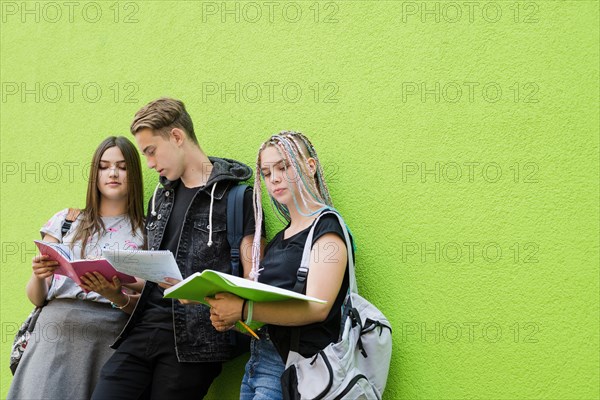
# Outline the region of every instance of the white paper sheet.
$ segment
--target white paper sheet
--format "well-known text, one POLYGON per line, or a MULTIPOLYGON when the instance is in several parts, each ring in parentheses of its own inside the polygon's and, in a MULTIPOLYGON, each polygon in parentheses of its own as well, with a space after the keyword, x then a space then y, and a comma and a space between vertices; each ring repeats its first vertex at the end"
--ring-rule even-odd
POLYGON ((174 278, 179 280, 183 279, 172 253, 167 250, 152 251, 148 250, 113 250, 107 249, 102 251, 102 255, 111 263, 116 270, 139 278, 158 283, 166 283, 165 278, 174 278))

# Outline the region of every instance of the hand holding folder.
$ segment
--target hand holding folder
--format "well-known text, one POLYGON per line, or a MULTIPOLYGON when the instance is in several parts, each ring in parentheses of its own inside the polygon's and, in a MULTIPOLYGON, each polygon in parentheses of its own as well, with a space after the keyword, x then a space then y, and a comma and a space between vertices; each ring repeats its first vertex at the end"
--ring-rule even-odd
MULTIPOLYGON (((229 326, 232 316, 235 320, 239 306, 238 301, 240 297, 230 293, 224 292, 216 293, 214 297, 205 297, 203 302, 210 306, 210 318, 214 326, 218 331, 222 331, 230 329, 234 327, 241 332, 246 332, 258 340, 261 340, 254 330, 263 326, 264 324, 258 321, 252 321, 248 323, 244 322, 242 314, 240 319, 236 321, 233 326, 229 326), (219 309, 223 310, 224 314, 219 314, 215 311, 219 309), (220 307, 226 307, 223 309, 220 307)), ((246 305, 246 300, 244 300, 242 308, 246 305)))
POLYGON ((211 297, 218 293, 226 292, 234 294, 241 298, 258 302, 263 302, 280 301, 294 299, 306 301, 311 301, 324 304, 326 301, 292 291, 261 283, 217 271, 207 269, 201 272, 194 273, 175 285, 169 288, 164 291, 164 298, 170 298, 196 300, 201 302, 207 304, 206 297, 211 297))
MULTIPOLYGON (((208 305, 208 299, 218 293, 231 293, 241 298, 257 302, 283 301, 292 299, 322 303, 326 303, 326 301, 309 296, 235 276, 211 270, 205 270, 200 273, 196 273, 164 291, 164 297, 181 299, 196 300, 208 305)), ((254 320, 250 326, 242 321, 237 321, 236 325, 240 331, 247 331, 258 339, 258 335, 253 331, 264 324, 254 320)))

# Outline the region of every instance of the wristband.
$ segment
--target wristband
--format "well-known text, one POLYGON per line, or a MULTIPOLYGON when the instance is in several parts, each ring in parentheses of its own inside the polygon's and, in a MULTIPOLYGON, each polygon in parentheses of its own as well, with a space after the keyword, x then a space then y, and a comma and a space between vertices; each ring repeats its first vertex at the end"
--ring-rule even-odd
POLYGON ((248 300, 247 299, 243 299, 243 302, 241 310, 241 315, 240 320, 244 320, 244 311, 246 304, 248 300))
POLYGON ((125 294, 127 297, 127 302, 122 306, 118 306, 116 303, 112 302, 111 301, 111 306, 114 308, 122 310, 123 309, 129 305, 131 300, 131 296, 128 294, 126 293, 122 293, 125 294))
POLYGON ((254 302, 250 300, 248 302, 248 309, 247 318, 245 322, 246 325, 248 325, 252 322, 253 306, 254 302))

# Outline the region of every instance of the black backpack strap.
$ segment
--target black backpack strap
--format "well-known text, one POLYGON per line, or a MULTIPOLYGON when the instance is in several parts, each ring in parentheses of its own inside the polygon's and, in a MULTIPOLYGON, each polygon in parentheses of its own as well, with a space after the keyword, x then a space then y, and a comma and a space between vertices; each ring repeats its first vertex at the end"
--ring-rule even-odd
POLYGON ((72 208, 67 209, 69 210, 61 228, 62 237, 63 236, 67 235, 66 234, 70 229, 73 222, 74 222, 81 212, 81 210, 80 209, 72 208))
POLYGON ((230 246, 231 270, 231 274, 235 276, 243 276, 243 268, 240 268, 240 247, 243 236, 243 224, 244 196, 246 191, 250 187, 248 185, 236 185, 230 189, 228 196, 227 211, 227 239, 230 246))
POLYGON ((305 294, 307 279, 309 268, 302 266, 300 266, 297 271, 296 282, 294 286, 293 291, 298 293, 305 294))

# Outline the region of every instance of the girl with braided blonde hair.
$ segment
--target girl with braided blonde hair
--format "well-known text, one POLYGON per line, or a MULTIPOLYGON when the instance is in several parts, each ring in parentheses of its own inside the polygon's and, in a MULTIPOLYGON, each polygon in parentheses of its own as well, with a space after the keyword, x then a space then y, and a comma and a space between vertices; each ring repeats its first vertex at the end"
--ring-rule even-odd
MULTIPOLYGON (((273 161, 265 160, 265 168, 260 167, 263 160, 261 156, 266 147, 276 149, 280 157, 274 166, 284 173, 284 179, 289 183, 295 184, 297 190, 290 192, 294 205, 293 211, 304 217, 313 217, 326 208, 334 208, 324 177, 324 173, 316 152, 310 140, 301 133, 290 131, 282 131, 277 135, 273 135, 270 139, 263 143, 259 149, 257 160, 254 186, 255 210, 255 217, 258 222, 253 242, 252 267, 250 278, 256 280, 260 272, 258 266, 260 259, 261 224, 263 219, 261 185, 260 180, 269 178, 271 174, 268 168, 273 161), (279 160, 286 160, 279 165, 279 160)), ((282 222, 289 224, 291 220, 290 211, 287 205, 277 200, 270 192, 271 207, 282 222)), ((278 196, 283 188, 276 192, 278 196)))
MULTIPOLYGON (((230 329, 237 320, 258 321, 267 324, 258 331, 261 340, 252 340, 250 359, 247 364, 241 388, 240 399, 279 399, 283 397, 280 378, 284 370, 288 352, 293 349, 305 357, 311 357, 329 344, 337 341, 340 332, 341 308, 348 289, 347 254, 343 231, 336 216, 328 214, 320 218, 314 230, 310 262, 306 283, 303 288, 306 295, 326 300, 325 304, 293 300, 278 302, 250 302, 229 293, 220 293, 206 300, 211 304, 211 320, 214 327, 221 332, 230 329)), ((257 224, 254 239, 251 279, 289 290, 300 290, 296 287, 297 275, 308 234, 314 222, 323 211, 333 209, 333 205, 318 156, 310 140, 301 133, 285 131, 271 137, 261 145, 258 153, 254 186, 254 207, 257 224), (276 215, 287 224, 271 241, 265 248, 264 257, 260 261, 260 249, 262 212, 261 180, 263 180, 276 215)))

